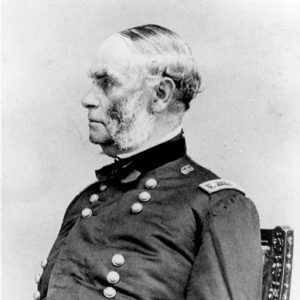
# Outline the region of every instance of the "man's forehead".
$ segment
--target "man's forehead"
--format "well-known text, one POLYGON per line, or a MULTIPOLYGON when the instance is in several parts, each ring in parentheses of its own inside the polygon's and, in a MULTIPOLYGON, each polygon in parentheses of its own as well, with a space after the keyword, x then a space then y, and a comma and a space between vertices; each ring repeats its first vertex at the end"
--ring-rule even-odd
POLYGON ((127 70, 133 66, 137 58, 138 54, 134 53, 130 46, 131 40, 126 40, 119 35, 115 34, 106 40, 98 47, 96 55, 96 61, 93 69, 97 69, 94 71, 100 71, 104 69, 107 70, 113 70, 117 72, 123 72, 127 70))

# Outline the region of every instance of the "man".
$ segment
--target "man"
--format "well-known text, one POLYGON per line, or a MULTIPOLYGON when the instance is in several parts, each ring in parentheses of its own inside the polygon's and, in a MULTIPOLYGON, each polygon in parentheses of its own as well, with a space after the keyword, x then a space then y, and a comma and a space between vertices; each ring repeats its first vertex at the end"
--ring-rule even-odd
POLYGON ((115 163, 96 171, 97 181, 75 197, 67 209, 59 234, 47 259, 42 262, 43 274, 37 277, 38 289, 34 299, 60 300, 77 299, 135 299, 152 300, 157 299, 170 300, 221 299, 252 300, 261 298, 261 267, 260 230, 258 216, 254 205, 235 184, 223 179, 197 164, 187 156, 181 125, 183 116, 200 87, 200 77, 188 46, 176 33, 156 25, 146 25, 125 30, 107 39, 98 49, 96 61, 91 71, 92 87, 82 102, 88 113, 91 142, 100 145, 104 153, 115 158, 115 163))

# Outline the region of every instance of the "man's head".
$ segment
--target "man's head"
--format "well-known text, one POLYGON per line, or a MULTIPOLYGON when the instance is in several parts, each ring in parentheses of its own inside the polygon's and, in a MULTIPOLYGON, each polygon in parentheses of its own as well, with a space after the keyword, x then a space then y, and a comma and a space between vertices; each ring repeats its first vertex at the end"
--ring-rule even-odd
POLYGON ((139 148, 150 139, 158 136, 160 132, 168 132, 180 125, 185 111, 189 108, 190 101, 194 98, 200 87, 200 78, 189 47, 177 34, 165 28, 155 25, 145 25, 124 30, 112 36, 102 43, 97 52, 97 58, 90 75, 93 80, 93 85, 81 103, 89 110, 90 141, 94 143, 100 144, 104 152, 111 156, 139 148))

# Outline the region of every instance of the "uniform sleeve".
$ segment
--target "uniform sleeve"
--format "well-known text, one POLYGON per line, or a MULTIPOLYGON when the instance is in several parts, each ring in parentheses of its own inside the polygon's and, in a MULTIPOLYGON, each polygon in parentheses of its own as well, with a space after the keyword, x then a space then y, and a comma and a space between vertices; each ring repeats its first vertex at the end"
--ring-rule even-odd
POLYGON ((202 241, 199 251, 193 266, 187 293, 187 300, 252 300, 261 299, 262 285, 262 258, 259 219, 254 204, 240 193, 235 191, 222 191, 212 195, 211 200, 211 205, 203 223, 202 241))

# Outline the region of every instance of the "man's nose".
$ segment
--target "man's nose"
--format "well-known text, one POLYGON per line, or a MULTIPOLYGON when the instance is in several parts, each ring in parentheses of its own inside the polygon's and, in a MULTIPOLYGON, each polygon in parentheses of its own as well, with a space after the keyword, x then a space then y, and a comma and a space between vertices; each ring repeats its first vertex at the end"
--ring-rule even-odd
POLYGON ((96 107, 100 106, 100 100, 98 99, 97 98, 91 88, 83 98, 82 97, 81 104, 86 108, 96 107))

